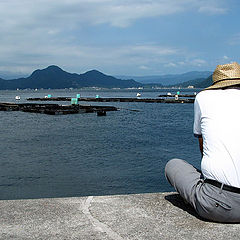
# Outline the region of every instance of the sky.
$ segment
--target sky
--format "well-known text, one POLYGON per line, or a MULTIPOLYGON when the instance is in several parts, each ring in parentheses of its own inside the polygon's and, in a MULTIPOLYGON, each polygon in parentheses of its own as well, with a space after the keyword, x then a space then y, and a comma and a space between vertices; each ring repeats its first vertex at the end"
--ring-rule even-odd
POLYGON ((94 69, 110 75, 119 75, 140 76, 184 73, 190 71, 214 71, 217 64, 229 63, 235 61, 239 62, 240 52, 240 33, 239 20, 240 0, 234 0, 92 0, 0 0, 0 75, 6 73, 13 76, 19 76, 30 75, 35 69, 43 69, 50 65, 56 65, 69 72, 76 73, 82 73, 94 69))

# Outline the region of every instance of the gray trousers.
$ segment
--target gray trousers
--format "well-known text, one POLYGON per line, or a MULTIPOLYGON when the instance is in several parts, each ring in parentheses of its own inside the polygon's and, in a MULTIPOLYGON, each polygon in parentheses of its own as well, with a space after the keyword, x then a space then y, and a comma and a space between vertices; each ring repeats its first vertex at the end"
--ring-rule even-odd
POLYGON ((217 222, 240 222, 240 194, 226 191, 207 183, 204 183, 201 173, 195 168, 191 165, 185 161, 180 159, 171 159, 166 165, 165 170, 165 174, 167 179, 170 183, 176 190, 196 211, 202 218, 217 222))

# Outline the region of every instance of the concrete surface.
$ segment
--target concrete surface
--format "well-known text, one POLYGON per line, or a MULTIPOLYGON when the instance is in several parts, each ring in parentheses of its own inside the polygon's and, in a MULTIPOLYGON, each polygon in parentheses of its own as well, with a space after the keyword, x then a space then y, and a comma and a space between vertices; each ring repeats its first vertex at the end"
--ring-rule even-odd
POLYGON ((231 240, 240 238, 240 224, 222 224, 204 221, 198 218, 190 207, 184 204, 184 203, 177 193, 155 193, 149 194, 125 195, 69 198, 47 199, 21 200, 6 200, 0 201, 0 239, 22 239, 26 240, 31 239, 79 239, 84 240, 113 239, 115 240, 128 239, 144 240, 149 239, 177 239, 202 239, 206 240, 211 239, 229 239, 231 240))

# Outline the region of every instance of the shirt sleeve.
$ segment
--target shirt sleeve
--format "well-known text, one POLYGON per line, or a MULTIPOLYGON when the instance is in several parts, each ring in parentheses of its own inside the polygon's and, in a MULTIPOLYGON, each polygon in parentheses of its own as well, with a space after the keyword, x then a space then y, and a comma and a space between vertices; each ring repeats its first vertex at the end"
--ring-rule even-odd
POLYGON ((194 121, 193 130, 194 136, 198 138, 202 137, 201 126, 201 110, 199 104, 197 96, 194 103, 194 121))

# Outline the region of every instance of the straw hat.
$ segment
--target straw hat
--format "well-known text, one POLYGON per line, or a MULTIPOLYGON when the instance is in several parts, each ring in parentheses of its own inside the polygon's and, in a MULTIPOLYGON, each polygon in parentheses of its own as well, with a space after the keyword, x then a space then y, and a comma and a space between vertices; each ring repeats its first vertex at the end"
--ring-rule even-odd
POLYGON ((209 87, 204 90, 212 89, 215 89, 222 88, 226 87, 240 84, 240 66, 237 62, 233 62, 233 63, 221 65, 218 65, 215 70, 212 76, 213 84, 209 87))

